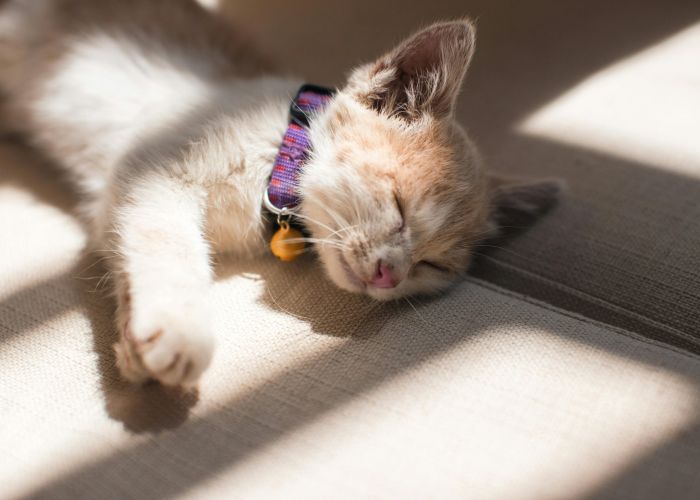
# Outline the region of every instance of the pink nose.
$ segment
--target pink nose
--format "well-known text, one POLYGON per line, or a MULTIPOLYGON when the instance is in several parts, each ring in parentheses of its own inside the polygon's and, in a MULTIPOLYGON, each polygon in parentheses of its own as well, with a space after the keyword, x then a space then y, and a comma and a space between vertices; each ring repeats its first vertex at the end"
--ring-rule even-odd
POLYGON ((380 262, 377 267, 375 274, 370 282, 371 285, 378 288, 395 288, 399 281, 393 273, 391 267, 381 262, 380 262))

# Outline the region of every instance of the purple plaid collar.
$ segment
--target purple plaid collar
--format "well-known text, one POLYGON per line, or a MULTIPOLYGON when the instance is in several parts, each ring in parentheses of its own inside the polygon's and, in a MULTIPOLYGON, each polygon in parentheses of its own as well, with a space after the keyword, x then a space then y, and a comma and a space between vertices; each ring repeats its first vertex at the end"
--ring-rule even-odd
POLYGON ((308 157, 311 147, 308 129, 310 120, 316 112, 321 111, 331 100, 335 92, 334 90, 305 83, 299 90, 290 107, 290 122, 282 140, 264 198, 264 204, 267 209, 279 217, 283 215, 292 216, 300 201, 297 191, 298 180, 301 169, 308 157))

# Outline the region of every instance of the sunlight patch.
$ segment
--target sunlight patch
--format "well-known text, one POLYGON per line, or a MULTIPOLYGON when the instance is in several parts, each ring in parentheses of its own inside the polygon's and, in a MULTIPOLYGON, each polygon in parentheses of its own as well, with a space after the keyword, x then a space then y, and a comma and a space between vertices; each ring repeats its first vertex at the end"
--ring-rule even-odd
POLYGON ((220 0, 196 0, 201 6, 209 10, 217 10, 220 6, 220 0))
POLYGON ((700 23, 691 27, 656 45, 596 73, 527 118, 516 129, 524 134, 546 138, 678 172, 697 175, 697 163, 700 159, 700 69, 698 55, 700 49, 700 23))
MULTIPOLYGON (((536 498, 578 497, 591 493, 671 441, 695 422, 699 407, 696 389, 680 366, 695 365, 684 358, 589 323, 529 306, 481 289, 471 301, 462 294, 460 304, 449 307, 462 333, 443 331, 433 335, 404 335, 414 318, 409 314, 391 319, 371 342, 351 342, 326 351, 308 364, 298 365, 257 395, 258 404, 267 407, 265 432, 257 437, 261 443, 215 477, 197 484, 189 494, 224 493, 233 485, 247 497, 267 497, 280 490, 309 493, 309 477, 326 479, 312 483, 317 497, 330 497, 340 481, 343 486, 376 480, 396 497, 468 497, 478 491, 495 498, 517 498, 525 492, 536 498), (304 404, 287 417, 289 397, 303 388, 304 404), (483 314, 484 307, 498 308, 498 324, 494 325, 483 314), (354 480, 345 483, 334 474, 337 470, 354 480), (273 441, 265 438, 267 432, 280 433, 273 441), (676 362, 681 373, 665 367, 676 362), (264 480, 275 469, 275 482, 264 480), (464 323, 461 314, 472 319, 464 323)), ((452 301, 449 297, 431 305, 435 308, 452 301)))

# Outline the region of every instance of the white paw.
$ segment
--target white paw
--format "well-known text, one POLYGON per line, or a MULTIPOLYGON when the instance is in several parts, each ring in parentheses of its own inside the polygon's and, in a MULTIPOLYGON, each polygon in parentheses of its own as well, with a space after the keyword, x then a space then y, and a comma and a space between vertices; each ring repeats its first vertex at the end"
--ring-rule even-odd
POLYGON ((139 383, 153 378, 166 385, 177 386, 194 386, 210 363, 212 357, 214 344, 210 331, 208 315, 205 308, 186 304, 144 312, 133 317, 133 321, 124 321, 120 342, 115 345, 117 364, 123 377, 130 381, 139 383))

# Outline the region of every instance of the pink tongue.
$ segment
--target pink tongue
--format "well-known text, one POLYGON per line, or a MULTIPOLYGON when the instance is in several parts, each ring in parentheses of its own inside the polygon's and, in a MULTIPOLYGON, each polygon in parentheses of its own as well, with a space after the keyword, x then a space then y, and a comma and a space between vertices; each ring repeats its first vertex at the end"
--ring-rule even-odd
POLYGON ((372 285, 378 288, 393 288, 396 286, 396 282, 393 276, 389 267, 383 264, 381 264, 371 282, 372 285))

